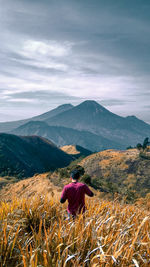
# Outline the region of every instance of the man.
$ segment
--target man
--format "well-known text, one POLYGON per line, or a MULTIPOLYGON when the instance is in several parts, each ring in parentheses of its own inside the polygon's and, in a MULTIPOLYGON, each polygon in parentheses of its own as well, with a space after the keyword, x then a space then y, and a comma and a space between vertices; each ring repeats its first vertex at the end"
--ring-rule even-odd
POLYGON ((93 193, 88 187, 86 184, 80 183, 78 181, 80 177, 80 174, 78 170, 74 170, 71 174, 72 183, 68 184, 69 185, 64 186, 61 196, 60 202, 63 203, 67 200, 68 200, 68 207, 67 209, 69 217, 70 217, 72 214, 73 218, 78 214, 82 212, 85 212, 85 194, 91 197, 93 197, 94 194, 93 193))

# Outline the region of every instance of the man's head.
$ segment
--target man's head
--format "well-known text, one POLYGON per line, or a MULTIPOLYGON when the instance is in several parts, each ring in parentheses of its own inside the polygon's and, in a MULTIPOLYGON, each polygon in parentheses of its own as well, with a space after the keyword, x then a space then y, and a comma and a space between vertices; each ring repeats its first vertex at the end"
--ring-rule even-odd
POLYGON ((70 177, 74 180, 78 180, 80 177, 80 172, 79 171, 75 169, 75 170, 72 171, 70 176, 72 176, 70 177))

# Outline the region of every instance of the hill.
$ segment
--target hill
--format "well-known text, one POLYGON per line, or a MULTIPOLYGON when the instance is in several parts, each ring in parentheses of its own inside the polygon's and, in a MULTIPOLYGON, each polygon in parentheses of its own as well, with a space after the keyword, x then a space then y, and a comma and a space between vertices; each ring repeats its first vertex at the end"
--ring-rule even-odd
POLYGON ((90 132, 86 131, 81 131, 70 128, 63 127, 59 126, 50 126, 46 123, 42 121, 31 121, 17 128, 12 131, 13 134, 30 136, 31 135, 36 135, 41 136, 53 141, 57 146, 71 145, 73 144, 78 145, 84 147, 89 150, 94 151, 98 151, 110 148, 117 148, 124 147, 119 144, 101 136, 99 136, 90 132))
POLYGON ((18 199, 28 198, 36 196, 36 197, 42 195, 46 195, 49 197, 53 196, 54 194, 58 196, 60 196, 61 187, 61 183, 60 182, 59 187, 54 185, 49 178, 50 173, 44 173, 42 174, 37 174, 34 176, 30 178, 25 179, 20 181, 16 181, 15 183, 9 183, 4 187, 0 191, 0 201, 12 201, 13 199, 20 198, 18 199))
POLYGON ((60 197, 60 189, 52 185, 45 173, 44 174, 20 182, 7 188, 4 193, 5 201, 0 201, 0 259, 1 265, 6 267, 21 266, 46 266, 44 267, 55 266, 149 266, 150 235, 149 234, 150 230, 149 211, 141 207, 141 203, 134 205, 119 204, 116 198, 113 202, 107 200, 99 199, 97 195, 93 199, 86 198, 86 205, 87 209, 84 216, 81 214, 75 218, 77 219, 68 221, 66 209, 67 204, 61 205, 59 201, 60 197))
POLYGON ((82 157, 83 157, 87 156, 93 153, 91 151, 84 148, 80 146, 76 145, 67 145, 60 148, 62 149, 62 150, 68 154, 73 156, 77 158, 82 157))
POLYGON ((7 175, 25 177, 31 176, 36 173, 41 173, 47 171, 52 171, 58 168, 66 166, 73 160, 72 157, 61 150, 55 145, 47 139, 36 136, 27 137, 23 137, 7 134, 0 134, 0 175, 3 176, 7 175))
POLYGON ((117 191, 123 194, 129 193, 131 198, 144 196, 148 193, 150 193, 150 157, 145 155, 145 156, 136 149, 129 150, 123 151, 112 150, 108 150, 93 154, 83 159, 79 164, 84 168, 86 173, 90 175, 95 182, 96 182, 98 186, 102 186, 102 187, 107 185, 107 190, 109 186, 111 191, 117 191))
POLYGON ((121 144, 119 145, 124 145, 124 149, 125 148, 130 145, 135 146, 137 142, 141 142, 146 136, 150 136, 150 125, 140 120, 133 116, 130 116, 125 118, 117 115, 109 111, 95 101, 84 101, 84 102, 74 107, 70 111, 66 111, 46 120, 46 122, 50 125, 62 126, 72 128, 79 130, 83 130, 91 132, 97 135, 100 135, 113 141, 121 144))
POLYGON ((22 120, 17 121, 5 122, 0 123, 0 132, 9 132, 18 127, 30 121, 43 121, 57 115, 62 112, 66 111, 72 108, 74 106, 70 104, 65 104, 58 106, 58 107, 47 112, 42 114, 28 119, 22 120))

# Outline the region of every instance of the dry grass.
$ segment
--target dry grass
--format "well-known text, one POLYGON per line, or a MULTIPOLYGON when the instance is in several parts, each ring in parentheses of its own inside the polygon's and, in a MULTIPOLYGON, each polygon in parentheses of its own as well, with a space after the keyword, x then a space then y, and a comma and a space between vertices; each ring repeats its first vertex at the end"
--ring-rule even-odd
POLYGON ((122 151, 116 150, 107 150, 96 153, 89 156, 85 158, 79 163, 85 170, 85 172, 93 178, 97 177, 97 181, 101 180, 115 184, 118 188, 118 191, 122 194, 124 194, 128 191, 136 192, 136 198, 145 197, 150 191, 150 179, 149 181, 150 173, 150 164, 149 158, 141 158, 138 149, 131 149, 129 150, 122 151))
POLYGON ((51 176, 53 176, 49 173, 43 173, 45 174, 34 175, 36 176, 26 179, 25 179, 13 184, 9 184, 3 188, 0 192, 0 200, 11 201, 14 199, 19 198, 17 199, 26 198, 26 199, 29 198, 39 195, 43 195, 44 197, 45 193, 49 198, 54 193, 55 195, 59 195, 61 193, 58 193, 61 189, 57 186, 54 185, 53 180, 51 182, 51 176))
POLYGON ((74 155, 80 154, 80 151, 77 151, 76 146, 70 145, 66 145, 60 148, 65 152, 69 154, 74 155))
POLYGON ((87 210, 84 217, 81 215, 74 221, 66 219, 66 207, 61 205, 58 201, 58 197, 52 197, 37 197, 19 200, 15 198, 11 203, 0 202, 0 262, 1 266, 9 267, 14 266, 34 267, 83 266, 150 266, 150 213, 133 205, 122 205, 115 201, 114 202, 102 201, 97 198, 87 200, 87 210))

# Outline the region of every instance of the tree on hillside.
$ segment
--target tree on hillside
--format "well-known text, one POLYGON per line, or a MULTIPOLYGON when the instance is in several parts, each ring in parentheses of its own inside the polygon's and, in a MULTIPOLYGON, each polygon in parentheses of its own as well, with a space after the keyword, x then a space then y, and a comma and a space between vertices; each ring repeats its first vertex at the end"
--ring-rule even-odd
POLYGON ((146 137, 143 142, 143 146, 141 143, 139 143, 136 145, 137 149, 141 150, 141 149, 145 150, 146 149, 148 145, 150 145, 149 139, 150 138, 146 137))
POLYGON ((145 150, 149 144, 150 144, 149 139, 147 136, 144 140, 143 145, 143 150, 145 150))
POLYGON ((138 143, 136 146, 137 149, 139 150, 143 149, 143 145, 142 147, 141 143, 138 143))
POLYGON ((129 150, 134 148, 130 145, 131 146, 129 146, 125 149, 129 150))

